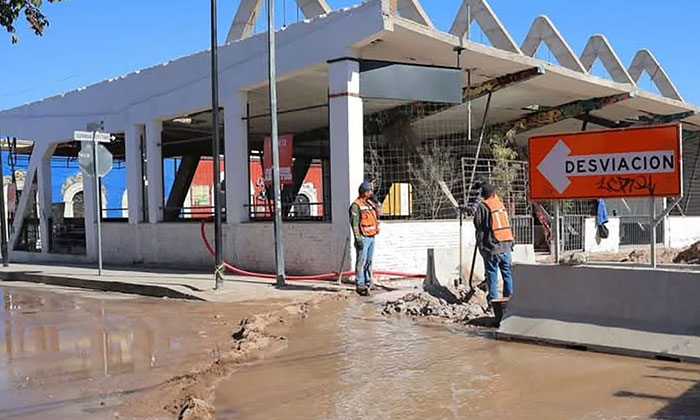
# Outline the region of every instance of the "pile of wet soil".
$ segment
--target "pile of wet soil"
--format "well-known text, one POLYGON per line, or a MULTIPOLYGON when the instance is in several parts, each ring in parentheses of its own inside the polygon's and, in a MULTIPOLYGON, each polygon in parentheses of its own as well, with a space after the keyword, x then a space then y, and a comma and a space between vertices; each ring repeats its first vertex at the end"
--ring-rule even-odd
POLYGON ((479 288, 471 289, 467 286, 461 286, 452 292, 452 296, 446 296, 443 290, 429 288, 423 291, 410 293, 398 299, 386 302, 383 307, 382 312, 386 316, 402 315, 416 318, 421 317, 436 319, 449 322, 465 322, 491 315, 485 292, 479 288))
POLYGON ((678 253, 673 259, 673 263, 696 264, 700 264, 700 240, 686 249, 678 253))

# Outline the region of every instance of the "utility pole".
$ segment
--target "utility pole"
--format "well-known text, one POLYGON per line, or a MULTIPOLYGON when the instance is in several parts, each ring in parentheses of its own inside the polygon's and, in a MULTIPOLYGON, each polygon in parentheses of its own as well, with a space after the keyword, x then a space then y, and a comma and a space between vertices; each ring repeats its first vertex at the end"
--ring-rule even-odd
POLYGON ((211 68, 212 90, 212 109, 213 133, 212 140, 214 197, 213 202, 214 207, 215 245, 215 289, 220 289, 223 284, 222 228, 221 205, 220 151, 219 103, 218 80, 218 50, 217 27, 217 0, 211 0, 211 68))
MULTIPOLYGON (((4 182, 4 171, 2 159, 2 145, 0 139, 0 211, 0 247, 2 255, 2 263, 3 267, 9 267, 8 248, 7 227, 5 205, 4 182)), ((9 144, 9 137, 8 139, 8 146, 9 144)))
POLYGON ((269 98, 271 126, 271 145, 273 169, 273 180, 274 221, 275 258, 276 260, 276 283, 278 287, 285 286, 285 280, 284 251, 282 229, 282 211, 280 181, 278 129, 277 118, 276 70, 275 43, 274 6, 274 0, 267 0, 268 4, 268 64, 269 98))

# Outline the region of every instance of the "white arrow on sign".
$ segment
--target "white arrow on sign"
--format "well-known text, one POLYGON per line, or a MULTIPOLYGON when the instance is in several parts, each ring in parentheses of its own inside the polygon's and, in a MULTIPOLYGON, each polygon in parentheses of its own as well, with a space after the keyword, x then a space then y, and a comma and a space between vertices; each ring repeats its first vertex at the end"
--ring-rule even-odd
POLYGON ((585 155, 577 155, 571 156, 571 151, 564 141, 559 140, 537 167, 540 172, 561 195, 571 183, 570 177, 609 175, 664 173, 673 173, 675 169, 675 151, 671 150, 585 155))
POLYGON ((98 142, 109 142, 117 138, 109 133, 100 132, 84 131, 74 131, 74 140, 79 141, 93 141, 93 134, 94 136, 94 140, 98 142))

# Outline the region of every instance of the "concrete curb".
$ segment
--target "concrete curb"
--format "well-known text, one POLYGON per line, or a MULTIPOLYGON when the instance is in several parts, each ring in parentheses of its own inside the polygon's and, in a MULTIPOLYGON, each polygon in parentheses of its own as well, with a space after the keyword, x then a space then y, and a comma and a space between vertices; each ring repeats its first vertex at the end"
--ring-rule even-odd
POLYGON ((181 292, 168 287, 153 285, 146 285, 122 282, 118 281, 106 281, 85 279, 73 277, 40 274, 20 272, 2 272, 0 275, 1 281, 12 282, 18 281, 38 283, 51 285, 109 292, 114 292, 144 296, 161 298, 165 297, 175 299, 204 301, 206 300, 191 294, 181 292))

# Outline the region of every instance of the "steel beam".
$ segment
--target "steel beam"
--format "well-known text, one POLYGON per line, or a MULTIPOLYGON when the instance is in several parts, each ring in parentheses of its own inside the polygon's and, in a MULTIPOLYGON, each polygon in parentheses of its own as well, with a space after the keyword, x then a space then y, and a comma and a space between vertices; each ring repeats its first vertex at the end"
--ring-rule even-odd
POLYGON ((635 92, 627 92, 625 93, 595 98, 574 101, 540 111, 534 112, 513 120, 491 126, 490 133, 499 133, 504 134, 509 133, 512 135, 533 130, 542 127, 553 124, 566 119, 575 118, 605 107, 631 98, 635 96, 635 92))

